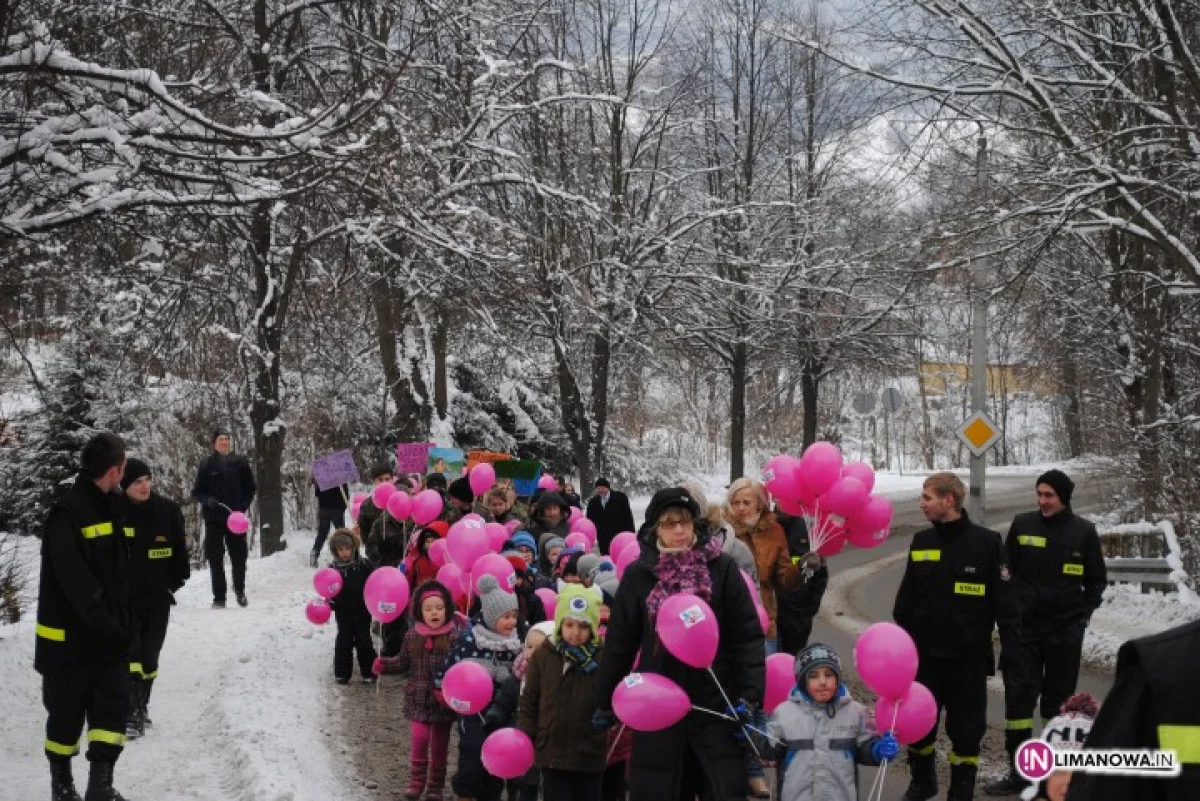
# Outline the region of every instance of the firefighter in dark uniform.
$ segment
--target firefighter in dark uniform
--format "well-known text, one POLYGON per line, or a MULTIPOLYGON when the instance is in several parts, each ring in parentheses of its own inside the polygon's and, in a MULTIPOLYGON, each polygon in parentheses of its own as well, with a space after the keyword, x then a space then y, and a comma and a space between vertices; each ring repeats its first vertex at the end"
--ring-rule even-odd
MULTIPOLYGON (((933 527, 915 533, 894 609, 894 620, 912 636, 920 653, 917 680, 928 688, 946 714, 946 731, 951 743, 951 777, 947 801, 972 801, 981 742, 986 729, 987 678, 995 672, 992 637, 998 625, 1002 643, 1009 644, 1019 638, 1019 616, 1006 553, 999 534, 972 523, 962 508, 967 489, 953 473, 935 473, 925 480, 920 503, 921 511, 933 527)), ((912 779, 903 801, 922 801, 936 796, 936 724, 926 736, 908 747, 912 779)))
POLYGON ((73 484, 49 511, 43 534, 34 667, 43 676, 43 699, 48 715, 44 749, 50 763, 53 801, 79 801, 71 770, 71 758, 80 751, 80 740, 86 720, 90 772, 85 801, 124 801, 112 785, 114 766, 124 747, 128 696, 127 650, 129 626, 128 544, 134 532, 124 525, 120 483, 125 463, 125 445, 119 437, 104 432, 91 438, 81 450, 81 470, 73 484))
POLYGON ((231 453, 232 441, 229 431, 218 427, 213 436, 214 452, 199 465, 193 489, 193 499, 201 505, 205 531, 204 550, 210 569, 214 608, 225 608, 227 587, 224 569, 225 551, 229 551, 233 588, 239 606, 246 607, 248 602, 245 592, 245 577, 248 552, 247 536, 234 534, 228 528, 228 518, 234 512, 246 512, 253 501, 256 491, 256 484, 252 470, 244 457, 231 453))
POLYGON ((814 618, 818 614, 829 577, 828 568, 824 558, 812 553, 808 531, 803 518, 777 511, 776 516, 786 535, 792 564, 806 563, 805 569, 810 572, 809 578, 794 592, 777 591, 776 598, 778 607, 777 622, 780 652, 794 655, 806 647, 810 637, 814 618))
POLYGON ((1200 661, 1200 620, 1145 638, 1124 643, 1118 653, 1116 678, 1096 718, 1085 744, 1085 749, 1151 749, 1174 750, 1181 764, 1181 774, 1174 778, 1110 775, 1094 773, 1074 773, 1066 801, 1193 801, 1200 798, 1200 694, 1196 690, 1196 671, 1200 661))
POLYGON ((131 696, 127 735, 133 738, 142 736, 149 721, 147 710, 153 685, 158 675, 159 655, 166 637, 171 606, 175 604, 175 594, 190 576, 187 542, 182 511, 179 505, 152 490, 150 466, 141 460, 132 457, 127 462, 122 483, 127 498, 128 524, 136 532, 131 544, 131 609, 133 621, 129 667, 131 696))
POLYGON ((1100 605, 1107 582, 1105 564, 1097 532, 1092 522, 1074 515, 1070 507, 1074 484, 1065 473, 1052 469, 1036 479, 1038 510, 1016 516, 1005 540, 1015 589, 1021 611, 1021 640, 1000 655, 1005 685, 1005 744, 1010 760, 1009 775, 985 788, 990 795, 1018 794, 1026 785, 1012 763, 1018 745, 1033 737, 1033 713, 1039 701, 1043 723, 1056 715, 1062 703, 1075 693, 1086 627, 1094 610, 1100 605))

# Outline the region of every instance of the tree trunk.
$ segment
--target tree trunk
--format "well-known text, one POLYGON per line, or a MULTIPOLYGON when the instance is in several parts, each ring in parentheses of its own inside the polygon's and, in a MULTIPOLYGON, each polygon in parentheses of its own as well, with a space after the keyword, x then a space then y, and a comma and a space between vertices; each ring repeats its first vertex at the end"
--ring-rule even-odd
POLYGON ((404 331, 403 317, 409 308, 402 290, 388 287, 383 291, 371 292, 376 319, 376 333, 383 373, 394 407, 390 433, 402 441, 422 441, 427 435, 428 401, 418 367, 405 361, 406 369, 402 369, 397 344, 404 331))
MULTIPOLYGON (((594 437, 592 444, 592 456, 587 465, 580 465, 580 490, 590 486, 595 477, 607 471, 606 432, 609 409, 609 390, 611 359, 612 354, 609 330, 605 328, 592 335, 591 384, 591 414, 594 437)), ((607 314, 604 319, 611 319, 607 314)))
POLYGON ((556 370, 561 402, 561 412, 563 424, 571 444, 576 470, 580 473, 580 486, 586 486, 585 481, 591 481, 593 477, 589 463, 592 451, 592 439, 586 411, 579 387, 562 345, 560 331, 553 341, 556 363, 556 370))
POLYGON ((802 450, 817 440, 819 392, 823 365, 810 358, 803 361, 801 372, 801 386, 803 421, 803 429, 802 450))
POLYGON ((1080 396, 1080 390, 1078 370, 1073 359, 1067 356, 1062 363, 1062 373, 1064 388, 1063 420, 1067 435, 1068 445, 1068 457, 1072 459, 1082 456, 1084 451, 1084 442, 1080 396))
POLYGON ((284 530, 282 466, 286 431, 280 416, 280 386, 281 298, 284 288, 272 264, 273 222, 270 203, 258 203, 251 209, 251 233, 252 257, 255 281, 255 306, 254 335, 257 354, 253 357, 255 366, 252 384, 254 393, 251 403, 251 418, 255 447, 254 453, 261 552, 264 557, 285 549, 284 530))
POLYGON ((748 358, 747 345, 740 333, 732 349, 731 379, 730 478, 730 483, 745 475, 744 450, 745 444, 746 400, 746 388, 748 368, 748 358))
POLYGON ((434 393, 436 413, 440 419, 446 419, 448 412, 447 346, 448 332, 447 317, 439 303, 436 313, 435 324, 433 336, 434 360, 434 393))

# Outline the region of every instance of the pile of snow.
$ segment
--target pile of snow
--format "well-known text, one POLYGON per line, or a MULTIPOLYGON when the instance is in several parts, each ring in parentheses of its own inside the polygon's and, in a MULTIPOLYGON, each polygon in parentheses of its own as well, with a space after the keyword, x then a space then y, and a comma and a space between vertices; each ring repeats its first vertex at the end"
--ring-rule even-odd
POLYGON ((1084 661, 1108 667, 1115 667, 1118 649, 1125 641, 1153 635, 1200 618, 1200 603, 1195 602, 1193 593, 1190 598, 1177 593, 1150 592, 1143 594, 1137 585, 1118 584, 1107 587, 1102 605, 1094 614, 1084 642, 1084 661))
MULTIPOLYGON (((154 724, 144 739, 130 742, 118 764, 116 786, 129 797, 173 801, 225 799, 252 801, 321 801, 358 798, 329 755, 330 738, 325 732, 334 695, 332 689, 333 624, 318 629, 304 620, 303 605, 312 594, 307 547, 296 547, 268 558, 250 560, 247 581, 248 609, 237 608, 230 594, 230 609, 212 610, 208 570, 197 571, 178 595, 150 708, 154 724)), ((5 721, 5 737, 0 739, 0 754, 6 797, 26 799, 48 797, 49 781, 43 749, 45 716, 41 701, 40 676, 32 669, 36 610, 31 610, 18 626, 0 627, 0 674, 5 677, 6 691, 0 695, 0 719, 5 721)), ((36 564, 38 541, 28 540, 26 557, 36 564)), ((308 532, 295 532, 291 538, 307 544, 308 532)), ((76 772, 86 777, 86 763, 76 759, 76 772)))

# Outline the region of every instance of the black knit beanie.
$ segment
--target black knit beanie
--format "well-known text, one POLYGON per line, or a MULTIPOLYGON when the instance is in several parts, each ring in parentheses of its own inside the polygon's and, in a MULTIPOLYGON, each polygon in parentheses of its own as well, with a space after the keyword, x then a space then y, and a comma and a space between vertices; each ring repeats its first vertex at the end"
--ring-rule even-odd
POLYGON ((1035 486, 1045 484, 1053 488, 1064 506, 1070 507, 1075 484, 1063 471, 1053 469, 1038 476, 1035 486))
POLYGON ((467 504, 474 503, 475 498, 470 486, 469 480, 465 476, 450 483, 446 493, 452 498, 467 504))
POLYGON ((126 464, 121 483, 121 487, 126 490, 136 481, 142 477, 148 477, 152 475, 149 465, 145 462, 136 458, 128 458, 126 464))

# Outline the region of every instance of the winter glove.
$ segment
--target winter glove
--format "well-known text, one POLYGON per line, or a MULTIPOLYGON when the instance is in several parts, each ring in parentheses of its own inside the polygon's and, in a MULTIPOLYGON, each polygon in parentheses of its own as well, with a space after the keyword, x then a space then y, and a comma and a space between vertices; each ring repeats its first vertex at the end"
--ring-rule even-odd
POLYGON ((383 658, 379 657, 376 657, 372 664, 372 672, 377 677, 383 675, 385 671, 385 664, 383 658))
POLYGON ((611 710, 603 709, 596 709, 591 716, 591 724, 593 728, 602 731, 608 730, 617 724, 617 720, 615 715, 611 710))
POLYGON ((888 731, 871 746, 871 755, 874 760, 879 763, 886 761, 893 761, 899 753, 900 744, 891 731, 888 731))
POLYGON ((403 574, 407 574, 409 570, 408 564, 402 562, 398 567, 399 571, 403 574))
POLYGON ((739 727, 753 725, 754 715, 757 706, 743 698, 739 698, 736 705, 732 707, 727 707, 726 713, 732 717, 736 718, 739 727))
POLYGON ((805 570, 814 572, 824 564, 824 560, 822 556, 815 552, 809 552, 803 557, 802 562, 805 570))
POLYGON ((507 722, 507 716, 502 708, 494 703, 486 708, 482 714, 483 720, 483 732, 490 733, 505 726, 507 722))

